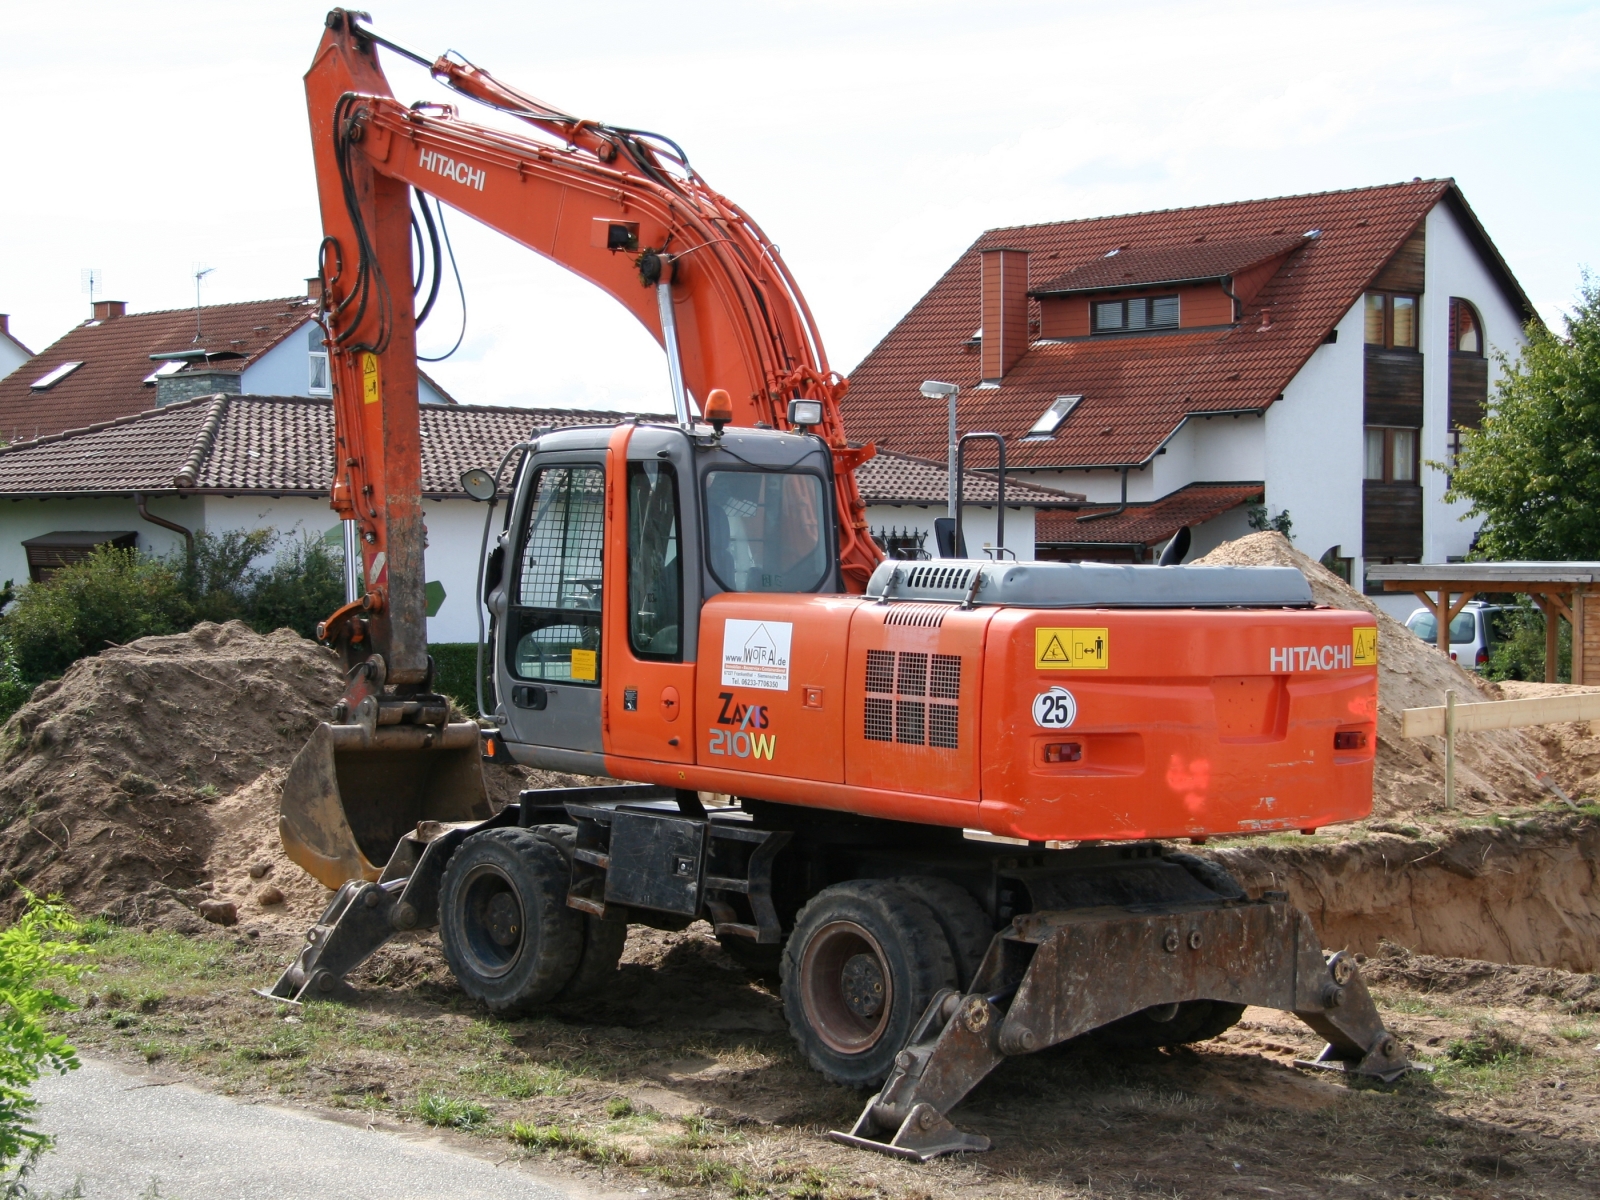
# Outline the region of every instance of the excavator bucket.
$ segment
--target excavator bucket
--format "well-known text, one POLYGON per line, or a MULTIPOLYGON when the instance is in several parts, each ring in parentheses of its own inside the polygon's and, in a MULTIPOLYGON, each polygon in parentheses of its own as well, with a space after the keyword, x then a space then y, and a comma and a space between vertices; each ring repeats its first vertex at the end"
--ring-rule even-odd
POLYGON ((377 881, 400 839, 423 821, 454 822, 484 820, 492 815, 482 771, 479 727, 470 721, 443 725, 406 724, 371 727, 363 724, 320 724, 292 763, 280 798, 280 834, 287 856, 331 890, 353 880, 377 881))

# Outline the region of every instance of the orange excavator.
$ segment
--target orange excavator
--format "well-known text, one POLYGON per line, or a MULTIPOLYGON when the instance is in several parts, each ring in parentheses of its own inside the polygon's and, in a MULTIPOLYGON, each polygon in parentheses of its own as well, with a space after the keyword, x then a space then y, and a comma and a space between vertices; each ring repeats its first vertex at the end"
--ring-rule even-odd
POLYGON ((396 932, 434 927, 459 985, 495 1013, 511 1015, 596 992, 614 975, 629 923, 678 930, 703 919, 735 959, 778 983, 788 1024, 807 1059, 830 1079, 874 1091, 844 1142, 918 1160, 990 1144, 953 1126, 947 1114, 1001 1060, 1087 1035, 1115 1045, 1176 1045, 1216 1036, 1253 1003, 1294 1012, 1328 1041, 1318 1065, 1391 1079, 1407 1068, 1347 952, 1325 954, 1309 921, 1280 891, 1251 896, 1216 863, 1175 847, 1174 840, 1315 828, 1369 814, 1376 725, 1376 631, 1368 614, 1316 608, 1300 573, 1285 569, 886 559, 868 536, 853 471, 873 450, 846 442, 840 379, 778 248, 664 136, 568 116, 453 54, 427 60, 377 35, 363 14, 333 10, 306 82, 324 232, 319 261, 336 418, 334 509, 358 529, 364 591, 319 630, 349 664, 348 692, 293 763, 279 824, 289 856, 337 893, 271 994, 288 1000, 326 992, 396 932), (426 651, 415 329, 438 295, 441 201, 583 276, 625 305, 663 345, 675 417, 529 434, 462 485, 487 507, 479 595, 488 614, 483 722, 451 721, 426 651), (451 106, 396 101, 378 62, 379 49, 424 67, 443 85, 526 126, 514 134, 463 120, 451 106), (531 791, 493 812, 482 777, 484 759, 608 777, 615 785, 531 791))

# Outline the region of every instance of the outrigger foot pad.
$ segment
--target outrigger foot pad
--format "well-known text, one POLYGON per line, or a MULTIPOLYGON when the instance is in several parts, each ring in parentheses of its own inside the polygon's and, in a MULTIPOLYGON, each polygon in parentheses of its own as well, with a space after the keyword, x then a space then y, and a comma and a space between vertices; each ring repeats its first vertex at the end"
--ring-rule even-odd
POLYGON ((872 1112, 880 1097, 874 1096, 868 1103, 850 1132, 832 1131, 827 1136, 836 1142, 919 1162, 926 1162, 938 1156, 955 1153, 988 1151, 992 1146, 988 1137, 961 1132, 931 1104, 921 1103, 914 1106, 892 1138, 885 1141, 873 1136, 876 1130, 872 1112))

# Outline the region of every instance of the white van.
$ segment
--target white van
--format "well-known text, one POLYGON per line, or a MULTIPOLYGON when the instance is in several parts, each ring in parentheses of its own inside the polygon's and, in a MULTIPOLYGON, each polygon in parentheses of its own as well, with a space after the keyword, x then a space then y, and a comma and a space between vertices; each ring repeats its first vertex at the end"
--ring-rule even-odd
MULTIPOLYGON (((1452 620, 1449 633, 1452 660, 1470 669, 1482 672, 1487 666, 1490 653, 1499 639, 1499 615, 1507 610, 1503 607, 1474 600, 1468 602, 1452 620)), ((1420 607, 1412 612, 1405 622, 1406 626, 1420 638, 1430 644, 1437 644, 1437 623, 1434 614, 1426 608, 1420 607)))

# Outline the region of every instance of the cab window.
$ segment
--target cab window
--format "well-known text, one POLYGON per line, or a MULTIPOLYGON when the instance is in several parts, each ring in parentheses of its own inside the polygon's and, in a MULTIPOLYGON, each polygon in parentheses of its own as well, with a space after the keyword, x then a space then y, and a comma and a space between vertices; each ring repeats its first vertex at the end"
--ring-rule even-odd
POLYGON ((602 466, 583 464, 539 468, 532 483, 532 497, 517 559, 518 572, 509 619, 510 670, 520 678, 598 685, 601 635, 602 562, 605 477, 602 466))
POLYGON ((718 585, 732 592, 810 592, 819 587, 829 575, 827 512, 822 478, 811 473, 719 470, 708 472, 705 486, 707 561, 718 585))
POLYGON ((671 465, 661 462, 630 463, 628 469, 628 530, 630 643, 634 653, 643 658, 678 660, 681 656, 682 573, 679 536, 679 516, 676 477, 671 465))

